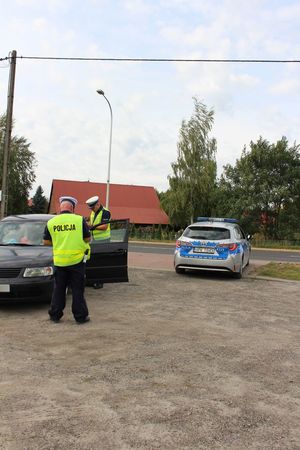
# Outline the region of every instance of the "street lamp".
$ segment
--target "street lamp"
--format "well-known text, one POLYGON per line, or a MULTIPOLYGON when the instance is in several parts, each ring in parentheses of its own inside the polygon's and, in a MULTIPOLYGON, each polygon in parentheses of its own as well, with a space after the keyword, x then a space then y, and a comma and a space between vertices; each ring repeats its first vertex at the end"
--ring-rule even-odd
POLYGON ((109 151, 108 168, 107 182, 106 195, 106 208, 109 209, 109 197, 110 177, 111 157, 112 137, 112 132, 113 118, 112 109, 109 101, 105 95, 103 90, 97 90, 97 92, 98 94, 103 96, 109 105, 111 118, 110 129, 109 151))

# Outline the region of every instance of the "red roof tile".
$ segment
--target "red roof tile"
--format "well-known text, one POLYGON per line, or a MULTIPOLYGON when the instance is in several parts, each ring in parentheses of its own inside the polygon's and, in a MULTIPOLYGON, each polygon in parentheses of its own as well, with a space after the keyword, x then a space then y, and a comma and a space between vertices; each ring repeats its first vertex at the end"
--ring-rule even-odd
MULTIPOLYGON (((122 219, 129 218, 131 223, 140 224, 169 224, 169 219, 166 213, 160 207, 159 199, 154 188, 150 186, 140 186, 130 185, 110 184, 110 192, 109 207, 113 219, 122 219)), ((59 197, 65 195, 74 196, 78 201, 75 212, 84 216, 89 216, 90 211, 84 202, 89 198, 95 195, 99 195, 101 203, 105 206, 106 194, 106 183, 99 183, 84 181, 53 180, 49 205, 49 213, 57 213, 59 210, 59 197)))

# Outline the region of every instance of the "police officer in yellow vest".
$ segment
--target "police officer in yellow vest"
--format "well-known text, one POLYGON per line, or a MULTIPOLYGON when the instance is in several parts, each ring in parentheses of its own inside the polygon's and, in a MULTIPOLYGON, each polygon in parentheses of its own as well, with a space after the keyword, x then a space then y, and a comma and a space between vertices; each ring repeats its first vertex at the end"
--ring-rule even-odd
POLYGON ((94 196, 85 201, 91 212, 88 223, 89 228, 92 233, 92 236, 94 240, 105 242, 110 242, 110 224, 111 216, 110 211, 101 204, 98 196, 94 196))
POLYGON ((66 302, 66 290, 69 285, 72 290, 72 313, 77 323, 84 323, 89 321, 89 314, 87 305, 84 297, 85 279, 85 261, 89 258, 90 250, 89 242, 91 238, 89 229, 85 220, 82 216, 73 213, 77 202, 75 198, 68 196, 64 196, 59 198, 60 206, 60 214, 49 220, 44 232, 44 245, 53 245, 54 275, 54 289, 50 307, 48 312, 51 320, 58 323, 62 317, 66 302))

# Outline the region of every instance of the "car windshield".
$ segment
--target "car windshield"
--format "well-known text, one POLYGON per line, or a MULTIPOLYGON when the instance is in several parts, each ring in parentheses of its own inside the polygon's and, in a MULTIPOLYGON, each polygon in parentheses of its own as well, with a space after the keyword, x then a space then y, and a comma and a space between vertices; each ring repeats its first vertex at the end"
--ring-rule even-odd
POLYGON ((42 221, 27 221, 4 221, 0 222, 0 245, 42 245, 43 241, 43 235, 46 223, 42 221))
POLYGON ((222 240, 229 239, 230 237, 230 230, 229 230, 225 228, 216 227, 196 226, 192 226, 194 227, 189 227, 184 231, 183 236, 190 238, 204 240, 222 240))

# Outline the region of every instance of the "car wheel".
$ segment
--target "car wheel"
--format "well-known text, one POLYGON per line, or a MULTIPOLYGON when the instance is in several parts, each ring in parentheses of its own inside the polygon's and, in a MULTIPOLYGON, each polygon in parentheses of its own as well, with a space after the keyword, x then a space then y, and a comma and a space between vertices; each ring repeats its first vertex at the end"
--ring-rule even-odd
POLYGON ((184 274, 185 273, 185 269, 176 267, 175 270, 177 274, 184 274))
POLYGON ((240 267, 240 270, 238 272, 234 272, 233 275, 234 278, 237 279, 241 279, 243 274, 243 260, 240 267))

